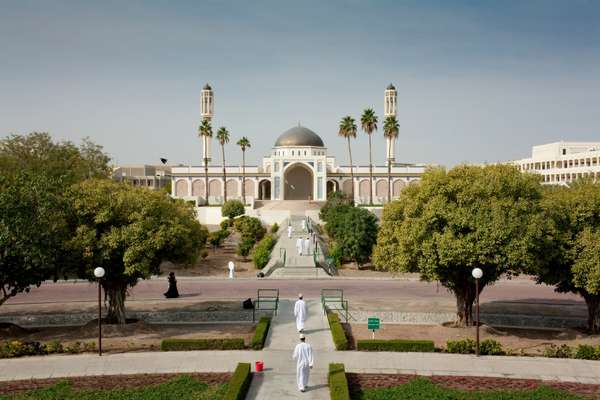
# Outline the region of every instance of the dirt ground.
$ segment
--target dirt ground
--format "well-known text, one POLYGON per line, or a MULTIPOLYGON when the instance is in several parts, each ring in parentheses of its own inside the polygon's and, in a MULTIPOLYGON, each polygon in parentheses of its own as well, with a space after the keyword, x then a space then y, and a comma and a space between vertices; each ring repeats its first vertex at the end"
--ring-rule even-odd
MULTIPOLYGON (((565 344, 572 346, 584 344, 600 345, 600 335, 591 335, 572 329, 552 330, 506 328, 494 328, 484 325, 480 327, 480 339, 494 339, 501 343, 505 350, 510 349, 517 354, 538 355, 543 354, 544 348, 552 344, 558 345, 565 344)), ((382 324, 381 329, 375 332, 375 339, 410 339, 414 340, 423 339, 433 340, 437 348, 445 347, 447 340, 456 340, 469 338, 475 339, 475 327, 457 328, 438 325, 416 325, 382 324)), ((347 334, 352 340, 372 339, 372 332, 367 329, 366 323, 362 324, 343 324, 347 334)))
MULTIPOLYGON (((255 331, 255 325, 251 323, 229 324, 183 324, 179 325, 147 324, 141 321, 124 325, 103 325, 102 330, 103 337, 102 342, 103 351, 109 352, 142 351, 159 350, 161 340, 167 338, 237 338, 242 337, 248 345, 255 331)), ((0 340, 8 340, 17 339, 23 341, 35 341, 46 342, 57 339, 64 345, 78 341, 82 342, 95 341, 98 333, 97 323, 93 321, 83 326, 65 327, 21 328, 13 326, 0 329, 0 340)))

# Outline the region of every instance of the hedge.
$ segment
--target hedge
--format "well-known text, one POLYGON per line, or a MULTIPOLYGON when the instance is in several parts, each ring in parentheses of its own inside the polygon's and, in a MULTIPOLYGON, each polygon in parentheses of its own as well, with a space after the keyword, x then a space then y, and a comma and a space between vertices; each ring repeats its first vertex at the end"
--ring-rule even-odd
POLYGON ((224 400, 245 400, 252 379, 251 368, 250 363, 238 363, 232 377, 229 382, 227 391, 223 399, 224 400))
POLYGON ((342 325, 337 314, 329 312, 328 311, 327 315, 334 344, 335 344, 336 350, 349 350, 349 343, 342 325))
POLYGON ((265 341, 269 330, 271 319, 270 317, 266 316, 262 317, 257 325, 254 335, 251 342, 251 348, 257 350, 261 350, 264 346, 265 341))
POLYGON ((330 395, 330 400, 350 400, 350 396, 349 391, 347 380, 345 372, 344 364, 335 364, 331 363, 333 364, 329 364, 329 369, 328 380, 330 395))
POLYGON ((405 352, 432 352, 435 350, 433 341, 427 340, 396 340, 357 340, 357 350, 362 351, 382 351, 405 352))
POLYGON ((244 339, 240 338, 227 338, 223 339, 217 338, 207 338, 203 339, 163 339, 161 343, 161 351, 177 351, 200 350, 238 350, 245 349, 244 339))
POLYGON ((267 235, 257 244, 252 255, 252 259, 254 264, 257 269, 261 269, 265 267, 268 263, 271 256, 271 252, 277 241, 273 235, 267 235))

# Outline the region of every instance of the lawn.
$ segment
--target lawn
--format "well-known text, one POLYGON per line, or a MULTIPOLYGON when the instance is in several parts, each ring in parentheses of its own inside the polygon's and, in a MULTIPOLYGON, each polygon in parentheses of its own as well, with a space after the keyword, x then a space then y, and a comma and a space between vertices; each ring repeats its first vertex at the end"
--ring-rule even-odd
POLYGON ((402 400, 406 399, 415 400, 578 400, 587 398, 545 387, 539 387, 535 389, 502 391, 498 390, 477 392, 473 391, 467 391, 445 388, 436 385, 426 379, 418 378, 404 384, 396 387, 360 390, 352 395, 352 400, 402 400))
POLYGON ((68 381, 61 382, 49 387, 20 394, 4 396, 0 396, 0 400, 110 400, 218 400, 223 398, 226 391, 226 385, 218 385, 210 386, 188 376, 181 376, 162 384, 139 388, 106 390, 92 389, 74 389, 68 381))

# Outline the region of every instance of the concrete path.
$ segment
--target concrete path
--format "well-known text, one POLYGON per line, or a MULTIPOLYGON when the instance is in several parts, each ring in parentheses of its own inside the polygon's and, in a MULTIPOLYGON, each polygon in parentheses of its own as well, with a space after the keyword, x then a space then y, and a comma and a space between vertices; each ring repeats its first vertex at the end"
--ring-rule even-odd
POLYGON ((302 393, 297 390, 295 362, 291 358, 293 349, 299 341, 293 314, 294 300, 283 300, 278 314, 273 320, 273 324, 262 355, 266 359, 279 356, 279 361, 271 366, 267 360, 265 365, 266 369, 262 374, 255 374, 247 399, 273 400, 286 399, 329 399, 329 392, 327 386, 327 374, 328 364, 325 357, 333 352, 334 347, 326 318, 323 315, 320 304, 317 300, 308 300, 308 316, 305 327, 305 334, 314 351, 315 365, 311 372, 307 392, 302 393))

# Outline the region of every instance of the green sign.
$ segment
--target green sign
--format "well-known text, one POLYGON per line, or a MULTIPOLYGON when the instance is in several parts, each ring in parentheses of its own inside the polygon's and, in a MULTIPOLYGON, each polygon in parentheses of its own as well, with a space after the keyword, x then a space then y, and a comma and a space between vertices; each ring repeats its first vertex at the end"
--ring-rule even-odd
POLYGON ((370 317, 368 319, 368 329, 371 330, 375 330, 380 329, 380 318, 370 317))

